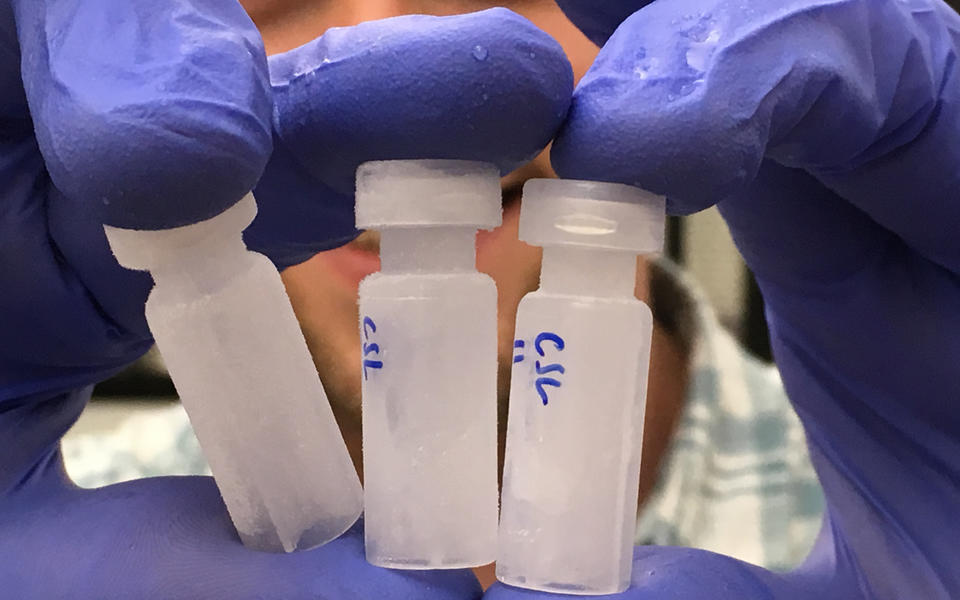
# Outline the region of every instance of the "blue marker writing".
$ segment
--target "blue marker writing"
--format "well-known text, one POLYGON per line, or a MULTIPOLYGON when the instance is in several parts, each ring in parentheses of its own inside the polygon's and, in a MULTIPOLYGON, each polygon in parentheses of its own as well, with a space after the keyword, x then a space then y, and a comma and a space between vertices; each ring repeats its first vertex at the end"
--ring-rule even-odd
MULTIPOLYGON (((367 357, 372 354, 379 357, 380 351, 380 346, 376 343, 368 343, 365 341, 362 347, 363 356, 363 360, 362 364, 363 368, 364 379, 368 380, 368 369, 383 369, 383 361, 367 357)), ((376 323, 369 316, 365 316, 362 321, 362 327, 364 339, 369 340, 371 335, 377 331, 376 323)))
MULTIPOLYGON (((555 377, 545 377, 544 375, 554 373, 561 375, 566 372, 565 367, 557 362, 542 364, 538 359, 535 363, 536 374, 541 376, 534 380, 534 386, 544 406, 549 405, 549 398, 545 386, 560 388, 563 383, 555 377)), ((535 337, 534 347, 539 357, 546 357, 547 351, 543 348, 546 343, 552 344, 556 352, 564 351, 565 343, 562 337, 552 332, 542 332, 535 337)), ((514 362, 518 362, 515 356, 514 362)))
POLYGON ((520 354, 515 352, 513 359, 513 363, 517 363, 522 362, 525 358, 522 350, 525 346, 525 341, 519 339, 514 341, 514 350, 520 349, 521 350, 520 354))

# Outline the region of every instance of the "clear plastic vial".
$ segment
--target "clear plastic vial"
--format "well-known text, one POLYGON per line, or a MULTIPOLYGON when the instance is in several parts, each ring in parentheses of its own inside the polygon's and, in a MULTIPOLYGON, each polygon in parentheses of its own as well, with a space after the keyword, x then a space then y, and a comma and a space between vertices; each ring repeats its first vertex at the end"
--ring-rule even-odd
POLYGON ((357 172, 356 226, 380 231, 381 271, 362 280, 359 290, 363 363, 362 386, 366 558, 373 565, 404 569, 460 568, 486 564, 495 560, 498 510, 497 485, 496 363, 497 359, 496 285, 491 278, 476 271, 475 239, 477 228, 492 228, 501 222, 501 196, 498 170, 493 166, 472 161, 377 161, 362 165, 357 172))
POLYGON ((589 595, 619 593, 629 587, 638 495, 640 453, 653 320, 649 308, 634 296, 637 255, 659 251, 663 245, 664 199, 626 185, 563 180, 531 180, 524 186, 519 231, 521 240, 544 247, 540 288, 524 297, 518 309, 510 398, 496 577, 507 584, 548 592, 589 595))
POLYGON ((139 231, 105 227, 109 243, 120 264, 131 269, 150 271, 155 283, 146 304, 146 319, 192 424, 242 543, 257 550, 290 551, 318 546, 339 536, 357 520, 362 509, 362 489, 278 273, 268 258, 247 250, 240 234, 256 215, 255 199, 250 194, 233 207, 204 222, 168 230, 139 231))

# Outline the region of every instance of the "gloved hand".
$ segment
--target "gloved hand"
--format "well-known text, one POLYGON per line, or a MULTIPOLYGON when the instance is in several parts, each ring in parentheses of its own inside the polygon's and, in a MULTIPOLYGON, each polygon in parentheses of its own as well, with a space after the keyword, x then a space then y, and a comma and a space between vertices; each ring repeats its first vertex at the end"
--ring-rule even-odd
MULTIPOLYGON (((960 164, 960 17, 938 0, 663 0, 655 2, 559 0, 560 6, 604 48, 576 91, 569 119, 551 151, 554 166, 562 176, 630 183, 668 195, 671 213, 689 213, 717 204, 764 294, 776 360, 791 400, 805 426, 812 458, 827 497, 827 515, 810 559, 793 574, 774 574, 723 556, 682 548, 637 548, 629 599, 960 598, 960 518, 960 164)), ((498 586, 486 594, 492 600, 548 597, 498 586)))
POLYGON ((0 0, 0 446, 0 596, 19 600, 349 598, 455 600, 480 597, 480 589, 470 571, 407 573, 376 568, 365 563, 359 527, 321 549, 287 555, 258 553, 241 546, 211 478, 150 478, 89 491, 74 487, 64 472, 58 441, 82 411, 93 385, 135 359, 152 344, 143 314, 150 276, 121 269, 108 251, 101 224, 160 229, 208 218, 229 206, 255 185, 270 155, 272 137, 282 152, 270 164, 275 178, 263 181, 255 241, 280 265, 352 235, 350 195, 329 191, 349 178, 353 163, 370 158, 438 156, 487 159, 509 169, 519 156, 532 154, 553 136, 569 103, 572 75, 559 46, 512 13, 496 11, 452 19, 397 20, 331 32, 331 37, 275 59, 292 67, 281 79, 276 129, 266 62, 258 32, 233 0, 107 1, 0 0), (319 150, 310 143, 316 114, 348 126, 326 134, 319 150), (340 150, 347 159, 330 173, 313 170, 340 150), (528 97, 496 95, 509 82, 529 92, 528 97), (466 109, 463 95, 488 87, 490 92, 466 109), (489 127, 497 120, 499 129, 479 132, 477 138, 456 138, 475 127, 489 127), (452 60, 457 76, 440 77, 452 60), (402 50, 410 57, 382 63, 402 50))

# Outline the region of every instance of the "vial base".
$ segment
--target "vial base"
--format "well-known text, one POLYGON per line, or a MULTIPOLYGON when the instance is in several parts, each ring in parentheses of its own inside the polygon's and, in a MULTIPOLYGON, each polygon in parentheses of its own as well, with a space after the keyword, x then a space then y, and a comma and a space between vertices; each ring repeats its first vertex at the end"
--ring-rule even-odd
POLYGON ((555 594, 560 594, 590 596, 617 594, 624 592, 629 586, 629 581, 615 586, 597 587, 559 581, 554 582, 546 581, 529 581, 525 576, 504 572, 498 566, 497 579, 503 583, 516 587, 555 594))
POLYGON ((376 554, 372 556, 368 553, 368 562, 373 565, 378 567, 403 570, 433 570, 473 568, 492 563, 495 559, 492 557, 484 562, 479 562, 475 559, 441 558, 431 559, 401 559, 397 558, 393 559, 385 558, 376 554))

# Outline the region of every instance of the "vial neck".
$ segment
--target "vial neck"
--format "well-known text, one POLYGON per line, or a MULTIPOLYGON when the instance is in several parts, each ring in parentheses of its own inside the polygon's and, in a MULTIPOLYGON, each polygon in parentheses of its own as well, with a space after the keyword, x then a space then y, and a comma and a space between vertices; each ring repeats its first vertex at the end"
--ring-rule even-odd
POLYGON ((156 285, 164 289, 164 293, 172 296, 193 297, 213 293, 235 277, 249 268, 251 255, 238 233, 235 238, 221 239, 199 244, 181 252, 174 252, 157 263, 150 271, 156 285))
POLYGON ((630 252, 571 246, 546 246, 543 250, 540 284, 540 290, 548 293, 600 297, 634 297, 637 263, 637 256, 630 252))
POLYGON ((476 259, 475 239, 477 230, 471 226, 430 226, 411 228, 387 228, 381 231, 380 247, 381 273, 463 272, 468 271, 475 271, 476 259))

